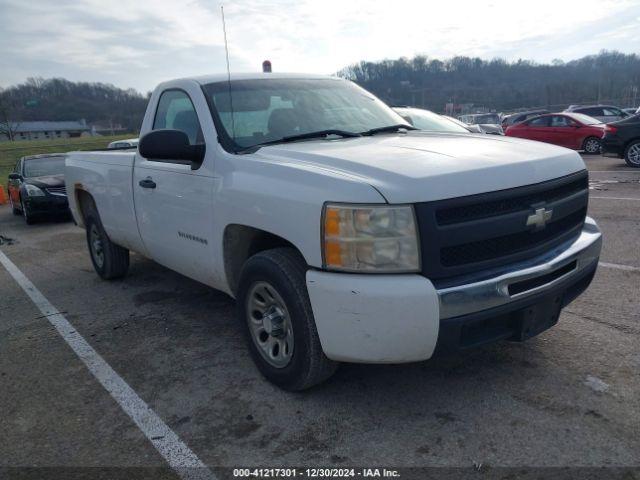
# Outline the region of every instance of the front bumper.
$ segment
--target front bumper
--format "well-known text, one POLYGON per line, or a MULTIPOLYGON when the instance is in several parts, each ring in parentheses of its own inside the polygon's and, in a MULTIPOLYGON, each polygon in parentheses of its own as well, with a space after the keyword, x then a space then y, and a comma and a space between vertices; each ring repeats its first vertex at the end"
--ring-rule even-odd
POLYGON ((599 257, 602 243, 601 234, 594 220, 587 217, 582 231, 579 237, 555 248, 546 254, 535 259, 510 265, 503 271, 495 274, 486 280, 470 281, 463 284, 438 290, 441 320, 486 310, 510 303, 538 292, 548 290, 566 278, 576 278, 595 264, 599 257))
POLYGON ((450 351, 508 338, 520 340, 539 333, 556 322, 561 308, 587 288, 595 272, 602 244, 601 234, 595 222, 588 217, 580 236, 535 259, 510 265, 507 271, 454 286, 439 289, 429 280, 419 275, 369 275, 335 273, 312 270, 307 271, 307 286, 321 344, 326 355, 333 360, 369 363, 400 363, 429 359, 437 351, 450 351))
POLYGON ((49 214, 53 215, 58 214, 69 214, 69 208, 67 196, 47 194, 43 196, 30 196, 32 197, 25 196, 23 200, 25 206, 31 215, 44 215, 49 214))
POLYGON ((601 141, 601 150, 603 155, 608 156, 612 156, 623 157, 625 148, 624 141, 616 135, 605 135, 601 141))

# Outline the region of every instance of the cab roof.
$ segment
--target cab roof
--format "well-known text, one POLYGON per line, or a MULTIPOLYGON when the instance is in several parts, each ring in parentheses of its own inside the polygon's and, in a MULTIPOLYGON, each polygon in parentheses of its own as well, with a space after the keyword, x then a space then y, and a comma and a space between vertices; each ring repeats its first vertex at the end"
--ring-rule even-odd
MULTIPOLYGON (((250 72, 248 73, 231 73, 231 80, 246 80, 269 79, 332 79, 338 81, 344 81, 344 79, 334 76, 314 74, 294 73, 272 73, 250 72)), ((228 80, 228 77, 226 73, 217 74, 191 77, 185 78, 194 81, 202 85, 219 82, 223 82, 228 80)))

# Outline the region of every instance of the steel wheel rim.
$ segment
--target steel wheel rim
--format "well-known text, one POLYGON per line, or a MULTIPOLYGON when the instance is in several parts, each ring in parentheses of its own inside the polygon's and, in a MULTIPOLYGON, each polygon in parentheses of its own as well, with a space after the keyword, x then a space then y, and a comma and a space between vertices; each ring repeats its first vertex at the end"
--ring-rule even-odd
POLYGON ((246 316, 251 338, 263 359, 270 365, 276 368, 285 368, 290 362, 294 349, 294 338, 290 316, 283 299, 272 285, 264 281, 254 282, 249 291, 246 304, 246 316))
POLYGON ((102 241, 100 234, 95 224, 92 224, 90 231, 90 243, 91 253, 94 260, 96 264, 99 268, 102 268, 104 264, 104 253, 102 241))
POLYGON ((585 146, 585 150, 590 153, 595 153, 599 150, 600 144, 599 140, 592 139, 588 141, 587 142, 585 146))
POLYGON ((634 164, 636 165, 640 165, 640 143, 638 143, 633 145, 629 148, 628 157, 629 161, 634 164))

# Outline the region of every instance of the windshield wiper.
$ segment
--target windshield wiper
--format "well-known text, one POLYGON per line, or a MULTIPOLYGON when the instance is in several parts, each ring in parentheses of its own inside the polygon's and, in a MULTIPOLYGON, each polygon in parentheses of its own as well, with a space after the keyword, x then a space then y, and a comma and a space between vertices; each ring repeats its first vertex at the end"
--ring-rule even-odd
POLYGON ((287 142, 305 139, 319 138, 324 137, 331 135, 341 136, 345 138, 358 137, 362 135, 359 133, 353 132, 337 129, 327 129, 318 131, 305 133, 283 137, 281 140, 277 140, 277 142, 287 142))
POLYGON ((402 130, 418 130, 417 128, 409 125, 403 124, 395 124, 397 125, 392 125, 381 127, 371 129, 361 133, 361 135, 374 135, 380 133, 392 132, 396 132, 402 130))
POLYGON ((325 129, 327 130, 322 130, 293 135, 283 137, 279 139, 265 142, 254 145, 242 150, 255 150, 263 146, 292 142, 300 140, 319 138, 323 138, 332 135, 340 136, 345 138, 360 137, 360 133, 353 132, 337 129, 325 129))

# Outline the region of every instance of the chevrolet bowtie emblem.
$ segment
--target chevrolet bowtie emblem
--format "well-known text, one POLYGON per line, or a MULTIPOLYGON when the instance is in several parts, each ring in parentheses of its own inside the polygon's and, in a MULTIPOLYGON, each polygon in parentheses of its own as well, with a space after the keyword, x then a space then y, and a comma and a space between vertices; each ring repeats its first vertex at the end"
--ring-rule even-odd
POLYGON ((547 222, 552 218, 553 210, 547 210, 543 207, 544 208, 536 208, 534 213, 527 217, 526 226, 534 226, 536 230, 541 229, 545 227, 547 222))

